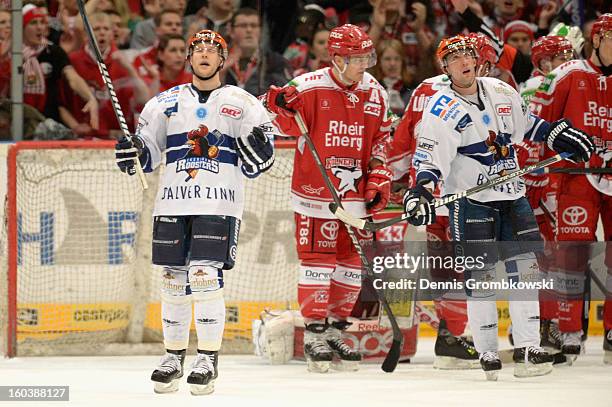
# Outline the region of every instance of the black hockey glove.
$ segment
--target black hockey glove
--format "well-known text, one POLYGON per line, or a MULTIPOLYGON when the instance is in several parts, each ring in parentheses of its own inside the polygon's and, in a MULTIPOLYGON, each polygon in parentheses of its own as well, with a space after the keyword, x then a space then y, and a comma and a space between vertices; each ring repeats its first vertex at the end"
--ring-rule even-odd
POLYGON ((242 171, 248 178, 254 178, 271 168, 274 162, 274 149, 272 143, 260 127, 254 127, 251 133, 246 139, 242 138, 236 139, 237 145, 237 151, 239 156, 242 161, 242 171))
POLYGON ((566 119, 562 119, 551 123, 549 131, 545 138, 546 143, 548 147, 558 153, 570 153, 573 155, 566 159, 575 163, 583 161, 585 162, 589 161, 591 155, 595 150, 595 146, 592 140, 591 136, 581 130, 572 127, 570 122, 566 119))
POLYGON ((403 198, 404 210, 408 216, 407 221, 414 226, 421 226, 433 224, 436 220, 436 216, 434 204, 434 197, 426 188, 421 185, 417 185, 416 187, 407 191, 403 198))
POLYGON ((144 142, 138 137, 134 136, 130 138, 124 136, 118 140, 115 146, 115 155, 116 163, 120 170, 130 176, 136 174, 136 161, 141 154, 144 148, 144 142))

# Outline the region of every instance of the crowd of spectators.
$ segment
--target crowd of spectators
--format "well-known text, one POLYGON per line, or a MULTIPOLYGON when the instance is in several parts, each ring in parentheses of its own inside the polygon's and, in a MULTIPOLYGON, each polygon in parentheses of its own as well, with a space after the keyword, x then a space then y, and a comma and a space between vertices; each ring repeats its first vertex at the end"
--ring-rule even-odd
MULTIPOLYGON (((366 29, 377 47, 378 62, 371 72, 388 91, 391 110, 400 116, 414 88, 424 79, 440 73, 435 57, 435 50, 441 38, 477 28, 497 37, 506 54, 495 71, 497 76, 517 87, 528 79, 533 70, 530 60, 532 42, 550 32, 553 25, 559 22, 579 26, 586 40, 580 57, 588 57, 591 51, 589 31, 595 18, 610 9, 610 1, 569 2, 558 0, 321 0, 316 1, 286 0, 251 1, 247 0, 88 0, 86 8, 97 42, 112 79, 129 126, 132 131, 139 111, 147 100, 162 91, 192 80, 185 60, 187 39, 200 30, 210 29, 220 32, 229 43, 230 52, 222 70, 223 83, 238 86, 257 96, 265 92, 270 85, 282 86, 294 76, 331 65, 326 45, 330 30, 339 24, 352 23, 366 29)), ((104 139, 117 137, 119 129, 108 94, 98 70, 94 54, 89 45, 75 0, 37 0, 23 6, 23 52, 24 100, 38 124, 50 118, 59 137, 97 138, 104 139)), ((9 0, 0 0, 0 106, 10 106, 11 54, 11 17, 9 0)), ((0 116, 0 139, 10 139, 7 109, 0 116)), ((35 137, 32 126, 26 126, 25 138, 35 137)))

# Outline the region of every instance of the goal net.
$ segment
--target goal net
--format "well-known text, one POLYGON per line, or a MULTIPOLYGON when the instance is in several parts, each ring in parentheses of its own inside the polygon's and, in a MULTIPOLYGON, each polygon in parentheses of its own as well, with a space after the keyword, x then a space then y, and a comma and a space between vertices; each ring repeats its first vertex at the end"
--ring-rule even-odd
MULTIPOLYGON (((117 170, 114 160, 114 142, 21 142, 10 147, 7 160, 8 188, 1 238, 0 313, 3 353, 10 355, 120 353, 148 353, 161 351, 160 268, 151 265, 152 207, 157 187, 157 171, 147 176, 150 188, 143 192, 137 177, 128 177, 117 170)), ((297 295, 297 261, 294 247, 293 216, 289 204, 289 196, 293 151, 289 144, 279 145, 274 168, 258 178, 246 182, 246 203, 235 269, 225 272, 226 324, 222 352, 251 353, 251 324, 265 308, 284 309, 295 307, 297 295)))

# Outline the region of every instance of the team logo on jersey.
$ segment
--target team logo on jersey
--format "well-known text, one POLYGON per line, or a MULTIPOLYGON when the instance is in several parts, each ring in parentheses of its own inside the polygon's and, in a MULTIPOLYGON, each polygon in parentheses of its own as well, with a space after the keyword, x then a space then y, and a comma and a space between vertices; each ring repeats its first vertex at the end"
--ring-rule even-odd
POLYGON ((450 118, 454 119, 458 113, 458 109, 460 105, 458 101, 446 95, 442 95, 436 101, 430 111, 434 115, 439 117, 446 121, 450 118))
POLYGON ((224 140, 225 136, 216 130, 210 132, 205 124, 201 124, 199 127, 188 132, 186 145, 189 146, 189 150, 185 157, 176 161, 176 172, 185 171, 189 174, 186 181, 195 178, 199 170, 203 170, 211 172, 215 174, 219 172, 219 163, 217 159, 220 153, 220 147, 224 140))
POLYGON ((512 170, 516 169, 516 162, 512 159, 514 156, 514 151, 510 145, 510 134, 504 133, 499 133, 497 134, 491 130, 489 130, 489 137, 485 142, 488 152, 491 153, 493 159, 493 163, 489 164, 489 169, 488 174, 491 175, 500 174, 500 176, 505 175, 507 170, 512 170))
POLYGON ((350 191, 357 192, 357 186, 363 174, 361 168, 359 167, 333 166, 335 167, 331 167, 332 173, 335 177, 339 179, 338 192, 339 197, 342 198, 350 191))

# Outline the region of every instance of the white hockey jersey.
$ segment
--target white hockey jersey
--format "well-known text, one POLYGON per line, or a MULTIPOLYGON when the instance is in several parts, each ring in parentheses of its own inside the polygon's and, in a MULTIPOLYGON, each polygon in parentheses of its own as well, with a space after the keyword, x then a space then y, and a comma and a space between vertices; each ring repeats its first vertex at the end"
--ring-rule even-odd
POLYGON ((201 102, 198 92, 189 84, 183 84, 161 93, 149 101, 140 115, 136 133, 144 142, 149 154, 142 166, 145 172, 152 171, 165 161, 166 167, 161 177, 153 215, 223 215, 241 218, 244 204, 244 192, 242 164, 237 153, 235 138, 248 136, 256 125, 261 127, 269 138, 273 139, 275 130, 264 107, 254 96, 235 86, 224 86, 213 91, 205 103, 201 102))
MULTIPOLYGON (((417 166, 417 182, 444 180, 444 194, 452 194, 461 192, 519 168, 517 157, 513 145, 525 139, 540 140, 547 126, 542 126, 544 121, 530 114, 515 89, 500 80, 492 78, 477 78, 478 84, 477 101, 471 102, 454 92, 451 87, 441 89, 433 95, 424 110, 413 164, 417 166)), ((517 199, 525 194, 524 183, 519 177, 509 182, 476 194, 470 198, 481 202, 517 199)))

